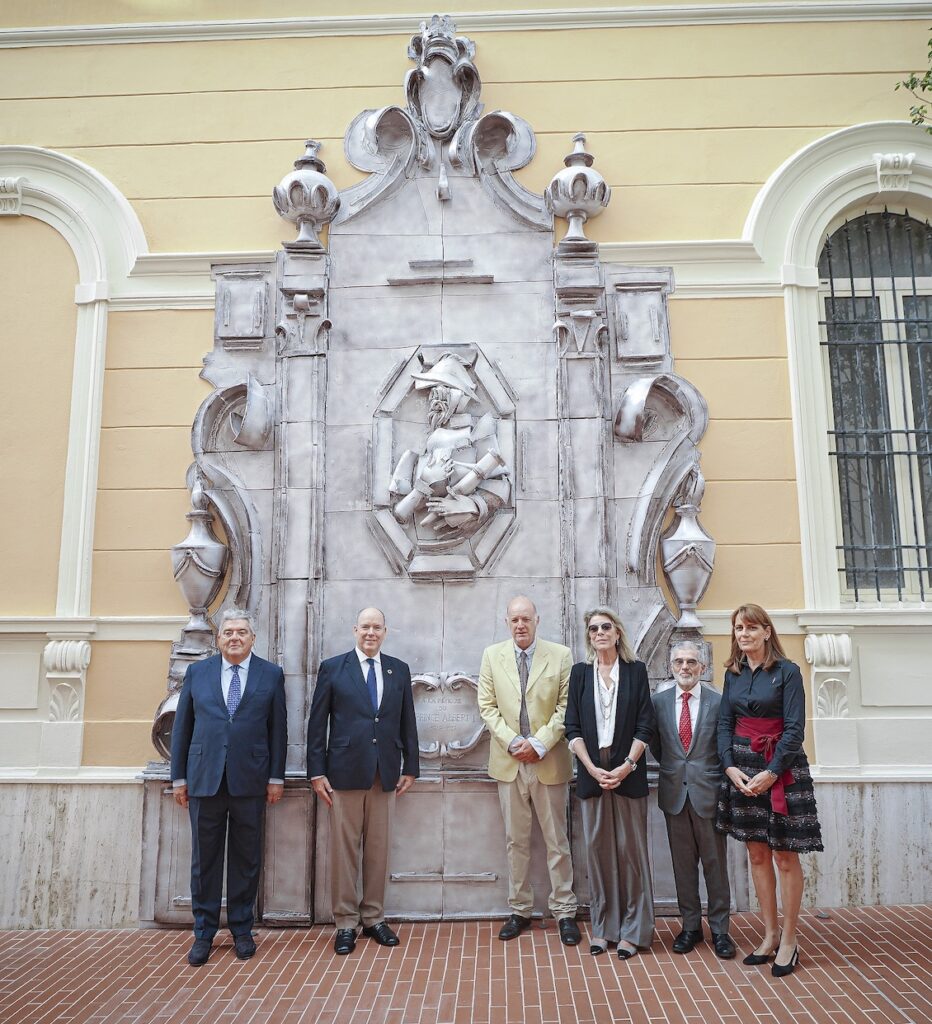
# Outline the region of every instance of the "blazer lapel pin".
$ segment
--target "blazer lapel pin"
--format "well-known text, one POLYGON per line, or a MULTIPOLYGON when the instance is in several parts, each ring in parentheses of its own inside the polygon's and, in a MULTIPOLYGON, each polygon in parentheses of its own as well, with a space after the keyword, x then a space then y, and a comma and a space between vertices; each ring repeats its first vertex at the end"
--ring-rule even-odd
POLYGON ((392 674, 392 670, 389 668, 386 670, 388 675, 390 675, 392 674))

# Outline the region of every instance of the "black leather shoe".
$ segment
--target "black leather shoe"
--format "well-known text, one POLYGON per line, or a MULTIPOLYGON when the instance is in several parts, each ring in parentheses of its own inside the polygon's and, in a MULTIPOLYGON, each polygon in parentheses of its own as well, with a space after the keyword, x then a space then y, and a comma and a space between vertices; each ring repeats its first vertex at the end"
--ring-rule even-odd
POLYGON ((351 953, 355 949, 356 943, 356 934, 355 929, 338 929, 336 933, 334 944, 334 950, 337 955, 345 955, 351 953))
POLYGON ((735 957, 737 949, 727 933, 716 933, 712 932, 712 937, 715 954, 722 959, 731 959, 735 957))
POLYGON ((247 960, 253 957, 256 952, 256 945, 250 934, 234 935, 234 942, 236 957, 241 960, 247 960))
POLYGON ((505 941, 515 938, 524 930, 530 927, 532 920, 513 913, 502 927, 499 933, 499 939, 505 941))
POLYGON ((679 954, 685 954, 690 952, 696 944, 703 941, 704 937, 701 928, 696 930, 683 930, 677 935, 672 945, 672 952, 679 954))
POLYGON ((567 946, 574 946, 579 944, 581 940, 581 935, 577 924, 574 918, 566 917, 558 921, 561 942, 567 946))
POLYGON ((212 939, 202 938, 196 938, 187 956, 188 963, 192 966, 201 966, 207 963, 212 947, 212 939))
POLYGON ((362 934, 372 939, 381 945, 391 947, 399 945, 399 938, 384 920, 382 922, 370 927, 363 927, 362 934))

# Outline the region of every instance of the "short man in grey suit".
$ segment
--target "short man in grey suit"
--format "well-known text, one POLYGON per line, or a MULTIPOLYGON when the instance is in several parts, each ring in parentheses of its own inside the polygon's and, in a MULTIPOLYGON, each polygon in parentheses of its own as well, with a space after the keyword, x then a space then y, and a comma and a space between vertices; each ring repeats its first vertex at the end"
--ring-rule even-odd
POLYGON ((725 836, 715 833, 714 824, 718 792, 723 776, 716 740, 720 695, 714 688, 700 686, 700 678, 705 667, 705 654, 698 644, 683 641, 671 651, 671 666, 676 685, 653 695, 657 727, 650 749, 660 766, 658 805, 665 815, 682 929, 671 947, 675 953, 688 953, 703 939, 698 864, 702 863, 708 898, 708 917, 715 953, 722 959, 732 959, 737 951, 729 935, 730 886, 728 881, 725 836))

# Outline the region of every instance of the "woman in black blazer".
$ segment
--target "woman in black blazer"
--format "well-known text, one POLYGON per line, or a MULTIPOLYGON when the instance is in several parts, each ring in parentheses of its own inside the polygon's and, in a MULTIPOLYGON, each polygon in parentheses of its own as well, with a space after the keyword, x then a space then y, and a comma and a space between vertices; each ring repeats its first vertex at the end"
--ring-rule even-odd
POLYGON ((635 659, 618 614, 603 606, 585 613, 587 661, 572 666, 565 723, 567 742, 579 761, 575 793, 583 801, 581 809, 589 875, 591 932, 590 954, 604 953, 609 943, 617 944, 619 959, 628 959, 651 944, 654 926, 653 902, 647 838, 647 777, 641 757, 653 732, 655 719, 645 664, 635 659))

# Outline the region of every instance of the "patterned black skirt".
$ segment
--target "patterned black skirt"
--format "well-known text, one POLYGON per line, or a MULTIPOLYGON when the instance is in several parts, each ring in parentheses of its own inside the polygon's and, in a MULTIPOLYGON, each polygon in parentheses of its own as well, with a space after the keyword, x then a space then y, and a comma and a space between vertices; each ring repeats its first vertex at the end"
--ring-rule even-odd
MULTIPOLYGON (((717 831, 744 842, 759 842, 768 844, 772 849, 799 853, 823 850, 823 846, 812 781, 805 753, 800 752, 792 769, 793 783, 784 787, 789 815, 776 814, 771 808, 769 792, 757 797, 748 797, 738 791, 726 776, 720 786, 715 826, 717 831)), ((735 735, 732 749, 735 765, 751 777, 765 769, 766 763, 763 754, 752 751, 749 739, 735 735)))

